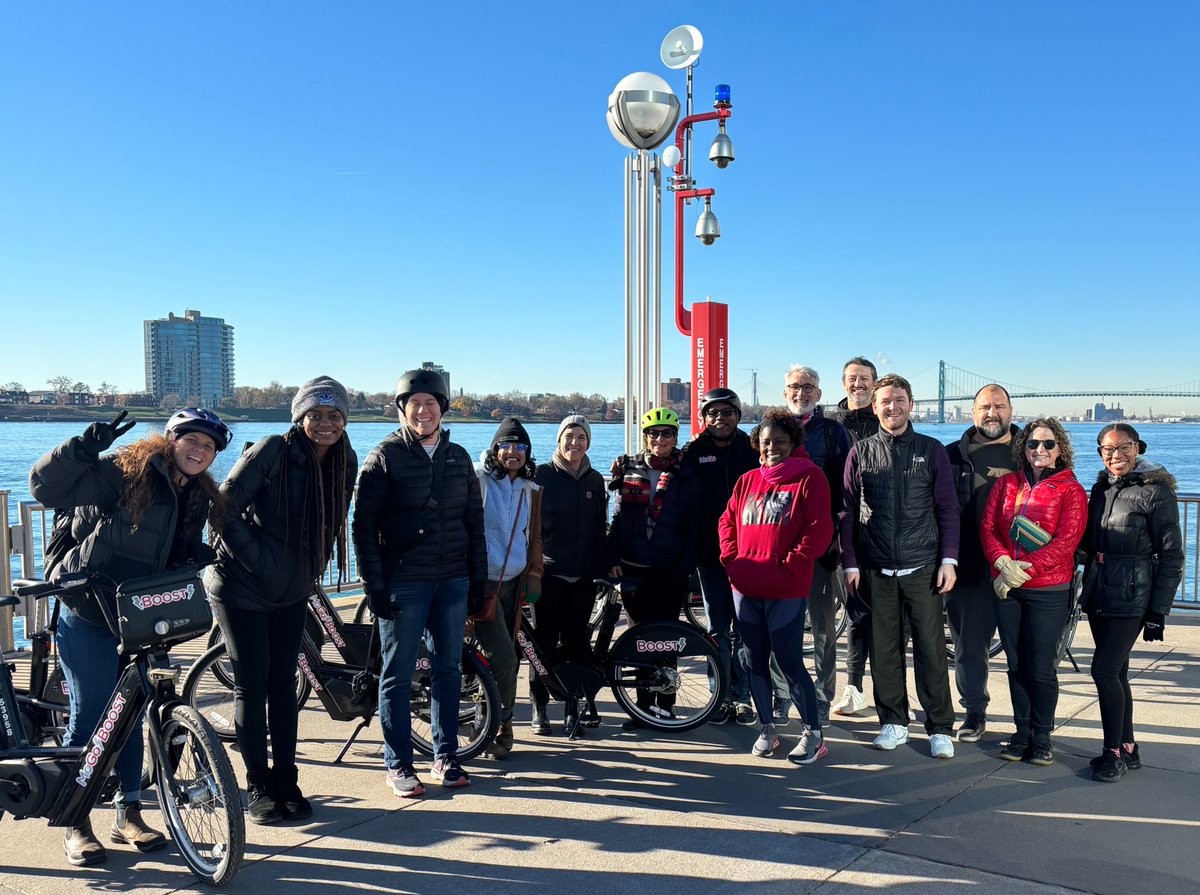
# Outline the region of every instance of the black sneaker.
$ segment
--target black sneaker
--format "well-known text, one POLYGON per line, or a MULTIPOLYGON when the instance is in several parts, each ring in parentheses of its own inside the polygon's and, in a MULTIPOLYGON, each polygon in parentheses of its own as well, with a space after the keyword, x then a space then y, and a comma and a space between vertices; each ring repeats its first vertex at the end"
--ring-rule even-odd
POLYGON ((1136 770, 1142 768, 1143 764, 1141 759, 1138 745, 1135 742, 1131 751, 1127 751, 1122 747, 1121 756, 1127 770, 1136 770))
POLYGON ((431 772, 432 778, 446 788, 464 787, 470 785, 470 775, 461 768, 456 757, 452 755, 446 755, 437 757, 432 767, 431 772))
POLYGON ((714 724, 725 724, 734 720, 734 711, 732 703, 724 703, 717 708, 709 718, 709 723, 714 724))
POLYGON ((999 758, 1008 761, 1022 761, 1027 755, 1031 754, 1032 744, 1029 740, 1024 740, 1015 738, 1005 745, 999 754, 999 758))
POLYGON ((1054 753, 1052 748, 1048 745, 1033 745, 1028 761, 1032 764, 1040 766, 1049 766, 1054 764, 1054 753))
POLYGON ((1104 754, 1101 758, 1100 764, 1094 768, 1092 777, 1095 782, 1118 782, 1124 775, 1127 767, 1125 761, 1116 753, 1106 749, 1104 754))
POLYGON ((278 823, 283 819, 283 815, 273 795, 268 787, 264 785, 249 785, 248 790, 248 797, 247 816, 252 823, 263 825, 278 823))
POLYGON ((957 734, 957 738, 960 742, 973 743, 978 742, 986 730, 986 717, 983 713, 973 712, 967 714, 966 719, 957 734))

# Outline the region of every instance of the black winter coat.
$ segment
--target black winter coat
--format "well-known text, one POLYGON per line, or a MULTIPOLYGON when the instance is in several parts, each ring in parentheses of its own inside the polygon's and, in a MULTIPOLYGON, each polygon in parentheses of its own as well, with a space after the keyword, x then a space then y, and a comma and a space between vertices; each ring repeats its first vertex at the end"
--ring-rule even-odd
POLYGON ((751 446, 749 435, 736 429, 728 446, 718 447, 707 429, 683 448, 683 464, 692 468, 698 483, 699 517, 697 549, 697 563, 701 565, 720 565, 718 523, 727 506, 737 480, 744 474, 759 467, 759 455, 751 446))
POLYGON ((439 581, 464 577, 473 582, 487 582, 487 558, 480 484, 470 457, 462 447, 451 442, 445 428, 432 460, 407 426, 388 436, 368 455, 357 481, 352 532, 359 570, 366 592, 381 592, 401 581, 439 581), (434 494, 435 466, 443 464, 441 494, 434 494))
POLYGON ((542 547, 545 574, 559 577, 591 579, 604 575, 604 547, 607 528, 608 499, 603 476, 592 468, 578 478, 549 462, 537 467, 536 483, 542 487, 541 505, 542 547))
MULTIPOLYGON (((980 531, 980 522, 990 488, 1000 476, 996 475, 977 491, 975 485, 975 470, 970 451, 971 441, 976 432, 976 426, 970 426, 958 441, 947 445, 947 453, 954 477, 956 493, 960 510, 960 533, 958 579, 959 584, 991 584, 991 567, 983 553, 980 531)), ((1017 426, 1010 424, 1010 437, 1014 438, 1021 432, 1017 426)), ((1015 461, 1010 460, 1006 471, 1016 471, 1015 461)))
MULTIPOLYGON (((181 510, 187 505, 187 492, 178 492, 170 481, 167 461, 158 456, 152 459, 153 474, 162 476, 157 499, 151 504, 136 527, 127 509, 119 505, 126 481, 112 454, 100 457, 75 436, 38 460, 30 473, 30 491, 35 500, 50 508, 74 509, 71 532, 75 544, 63 559, 53 579, 81 571, 97 577, 95 593, 70 607, 87 621, 107 628, 103 612, 95 600, 102 597, 115 611, 115 589, 122 581, 166 571, 172 566, 172 550, 178 540, 186 554, 175 558, 180 562, 194 561, 203 549, 203 531, 211 501, 202 496, 187 529, 176 537, 181 510)), ((200 487, 192 482, 188 489, 200 487)))
MULTIPOLYGON (((310 480, 316 475, 315 458, 296 440, 289 446, 282 435, 271 435, 259 440, 242 454, 220 488, 226 499, 224 526, 218 545, 218 560, 209 573, 207 582, 212 600, 240 609, 270 611, 305 601, 313 586, 312 565, 301 556, 300 519, 310 480), (284 475, 284 465, 290 466, 290 475, 284 475)), ((344 518, 357 475, 357 457, 351 449, 347 458, 345 490, 347 505, 329 510, 344 518)), ((319 563, 322 569, 330 557, 324 555, 319 563)))
POLYGON ((615 479, 609 487, 617 492, 617 509, 612 519, 606 546, 606 561, 609 567, 627 562, 635 566, 663 568, 691 573, 696 564, 696 548, 699 535, 699 492, 698 481, 692 468, 683 464, 675 471, 666 491, 661 514, 654 527, 652 537, 647 537, 647 515, 649 503, 630 500, 622 493, 623 479, 646 481, 651 471, 643 454, 624 457, 625 473, 623 478, 615 479))
POLYGON ((855 442, 876 434, 879 430, 879 422, 871 406, 850 410, 847 399, 843 398, 830 414, 830 418, 842 424, 855 442))
POLYGON ((1184 552, 1173 476, 1160 466, 1141 460, 1130 474, 1111 482, 1106 471, 1101 473, 1090 494, 1088 508, 1088 525, 1082 548, 1088 557, 1084 582, 1084 608, 1090 614, 1105 617, 1141 618, 1149 611, 1168 615, 1183 574, 1184 552))

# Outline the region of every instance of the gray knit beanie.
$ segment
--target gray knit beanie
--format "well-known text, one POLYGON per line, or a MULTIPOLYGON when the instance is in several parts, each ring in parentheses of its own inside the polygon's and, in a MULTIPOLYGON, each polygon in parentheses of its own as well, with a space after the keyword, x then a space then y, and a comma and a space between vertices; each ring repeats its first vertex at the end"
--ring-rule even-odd
POLYGON ((584 416, 576 414, 565 417, 560 424, 556 437, 556 446, 561 439, 561 436, 565 430, 573 426, 578 426, 584 429, 588 440, 589 448, 592 443, 592 431, 589 423, 584 416))
POLYGON ((346 389, 338 382, 329 376, 320 376, 303 383, 292 402, 291 409, 293 423, 299 424, 308 411, 317 407, 330 407, 339 410, 345 419, 349 422, 349 403, 346 389))

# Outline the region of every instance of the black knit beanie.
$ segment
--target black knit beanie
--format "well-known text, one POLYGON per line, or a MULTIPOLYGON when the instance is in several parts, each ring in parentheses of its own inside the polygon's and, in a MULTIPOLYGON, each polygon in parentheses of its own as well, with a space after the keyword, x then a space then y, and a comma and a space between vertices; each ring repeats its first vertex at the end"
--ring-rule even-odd
POLYGON ((493 449, 496 445, 503 443, 519 443, 531 446, 530 438, 527 431, 517 417, 508 417, 502 420, 496 433, 492 440, 493 449))

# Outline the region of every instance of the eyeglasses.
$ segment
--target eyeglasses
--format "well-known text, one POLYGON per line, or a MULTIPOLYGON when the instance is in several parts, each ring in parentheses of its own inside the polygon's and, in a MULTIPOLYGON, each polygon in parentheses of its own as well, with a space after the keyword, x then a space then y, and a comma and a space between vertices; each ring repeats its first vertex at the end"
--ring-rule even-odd
POLYGON ((1114 446, 1103 446, 1099 448, 1100 455, 1106 459, 1111 458, 1116 452, 1120 452, 1123 456, 1132 456, 1136 451, 1138 446, 1136 442, 1127 442, 1114 446))
POLYGON ((656 429, 645 429, 644 434, 651 439, 672 439, 676 438, 677 434, 676 430, 671 428, 658 428, 656 429))
POLYGON ((736 411, 731 408, 722 408, 720 409, 710 409, 706 410, 704 415, 709 418, 716 419, 735 417, 736 411))
POLYGON ((808 384, 790 383, 785 386, 785 390, 792 392, 802 392, 805 394, 810 394, 818 389, 818 386, 813 384, 808 384))
POLYGON ((502 442, 496 445, 497 451, 504 448, 510 449, 512 451, 518 453, 526 453, 528 450, 528 445, 520 443, 502 442))
POLYGON ((1030 439, 1026 441, 1026 449, 1032 452, 1037 450, 1040 444, 1047 452, 1054 450, 1057 446, 1057 441, 1053 439, 1046 439, 1042 440, 1030 439))

